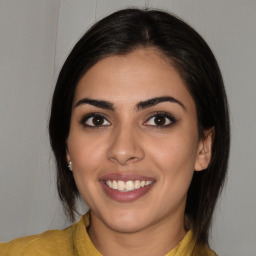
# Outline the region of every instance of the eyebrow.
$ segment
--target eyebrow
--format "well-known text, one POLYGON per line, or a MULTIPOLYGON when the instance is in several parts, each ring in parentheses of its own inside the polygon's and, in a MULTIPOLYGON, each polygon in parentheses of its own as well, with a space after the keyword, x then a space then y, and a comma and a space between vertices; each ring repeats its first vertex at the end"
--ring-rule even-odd
MULTIPOLYGON (((179 104, 185 111, 186 109, 183 103, 176 99, 170 96, 163 96, 161 97, 157 97, 153 98, 143 101, 139 102, 135 107, 136 110, 143 110, 143 109, 151 107, 163 102, 169 102, 179 104)), ((74 107, 77 107, 81 105, 86 104, 98 107, 99 108, 107 109, 110 110, 114 111, 115 109, 113 103, 109 102, 110 101, 92 99, 88 98, 85 98, 81 99, 76 103, 74 107)))
POLYGON ((114 111, 115 110, 113 104, 107 101, 103 100, 97 100, 88 98, 84 98, 80 100, 75 104, 74 108, 75 107, 77 107, 83 104, 87 104, 95 106, 99 108, 107 109, 110 110, 114 111))
POLYGON ((140 102, 136 105, 136 109, 139 110, 145 109, 146 108, 151 107, 163 102, 167 102, 176 103, 181 106, 185 111, 186 109, 183 103, 176 99, 170 96, 164 96, 162 97, 157 97, 144 101, 140 102))

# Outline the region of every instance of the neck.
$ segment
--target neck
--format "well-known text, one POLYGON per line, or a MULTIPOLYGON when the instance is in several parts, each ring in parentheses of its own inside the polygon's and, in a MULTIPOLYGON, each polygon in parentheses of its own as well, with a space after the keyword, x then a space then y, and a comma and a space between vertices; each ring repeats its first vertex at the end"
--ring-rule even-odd
POLYGON ((181 217, 161 220, 153 225, 144 229, 135 232, 129 233, 119 232, 108 227, 103 223, 94 215, 92 213, 91 219, 91 223, 90 227, 88 231, 90 237, 95 247, 105 256, 126 256, 131 255, 135 256, 148 255, 146 256, 164 255, 166 254, 178 245, 178 243, 182 240, 186 233, 184 226, 184 221, 181 217))

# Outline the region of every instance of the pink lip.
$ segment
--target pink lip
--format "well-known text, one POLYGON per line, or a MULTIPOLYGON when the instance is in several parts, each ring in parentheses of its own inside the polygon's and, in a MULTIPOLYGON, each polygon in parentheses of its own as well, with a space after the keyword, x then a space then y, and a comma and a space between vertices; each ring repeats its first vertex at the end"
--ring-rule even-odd
POLYGON ((141 180, 150 181, 155 179, 148 177, 136 174, 130 173, 110 173, 112 174, 108 174, 101 177, 100 178, 99 180, 101 181, 112 180, 120 180, 124 181, 135 180, 141 180))
POLYGON ((123 174, 117 173, 113 173, 101 177, 100 180, 100 184, 102 185, 103 189, 107 196, 116 201, 121 202, 129 202, 134 201, 140 198, 150 191, 154 184, 155 184, 155 180, 152 178, 139 175, 135 174, 127 174, 129 173, 123 174), (105 182, 107 180, 120 180, 124 181, 133 180, 143 180, 147 181, 150 180, 154 180, 151 184, 135 190, 126 192, 122 192, 108 187, 105 182))

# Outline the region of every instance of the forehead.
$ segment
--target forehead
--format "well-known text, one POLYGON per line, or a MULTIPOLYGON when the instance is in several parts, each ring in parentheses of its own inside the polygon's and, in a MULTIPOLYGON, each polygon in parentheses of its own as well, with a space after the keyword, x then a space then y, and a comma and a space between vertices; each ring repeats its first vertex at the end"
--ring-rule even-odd
POLYGON ((184 101, 186 105, 193 105, 194 103, 192 98, 179 74, 167 59, 155 49, 138 49, 126 55, 111 56, 103 59, 97 63, 89 70, 87 72, 78 83, 75 94, 75 102, 84 97, 102 99, 106 99, 117 104, 122 103, 136 104, 138 102, 150 98, 164 96, 170 96, 178 98, 180 101, 184 101))

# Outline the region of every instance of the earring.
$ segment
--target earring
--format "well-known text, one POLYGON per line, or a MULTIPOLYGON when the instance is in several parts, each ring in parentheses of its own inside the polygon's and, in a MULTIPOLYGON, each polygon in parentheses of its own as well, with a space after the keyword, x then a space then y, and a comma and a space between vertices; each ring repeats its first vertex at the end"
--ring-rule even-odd
POLYGON ((70 160, 68 163, 68 167, 71 172, 72 170, 72 162, 70 160))

